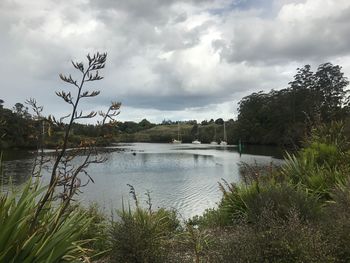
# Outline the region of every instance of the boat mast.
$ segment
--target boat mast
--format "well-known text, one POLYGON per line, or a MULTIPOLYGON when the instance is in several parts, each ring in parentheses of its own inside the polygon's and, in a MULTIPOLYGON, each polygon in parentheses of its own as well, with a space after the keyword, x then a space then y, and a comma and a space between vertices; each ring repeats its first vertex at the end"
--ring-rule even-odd
POLYGON ((227 137, 226 133, 225 122, 224 123, 224 141, 227 141, 227 137))

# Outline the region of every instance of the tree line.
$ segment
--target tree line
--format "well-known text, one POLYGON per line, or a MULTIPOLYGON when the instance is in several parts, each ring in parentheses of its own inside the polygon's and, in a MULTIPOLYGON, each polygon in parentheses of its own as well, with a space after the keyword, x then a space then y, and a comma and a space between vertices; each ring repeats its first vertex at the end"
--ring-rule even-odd
MULTIPOLYGON (((265 144, 289 146, 299 146, 310 132, 312 128, 320 124, 347 120, 349 113, 349 96, 347 88, 349 81, 344 75, 340 66, 329 63, 323 63, 313 72, 310 65, 298 68, 297 72, 286 88, 267 92, 262 91, 253 93, 241 99, 238 105, 238 116, 236 122, 232 119, 226 122, 229 144, 236 144, 240 139, 243 143, 252 144, 265 144)), ((104 127, 97 125, 73 123, 70 141, 77 145, 87 138, 95 138, 98 145, 106 145, 117 140, 118 136, 122 135, 126 138, 139 138, 131 135, 157 127, 170 125, 176 127, 179 123, 193 126, 188 135, 188 141, 199 139, 205 142, 210 142, 214 136, 214 125, 221 131, 224 122, 223 118, 205 120, 200 123, 195 120, 179 121, 164 120, 159 124, 152 123, 145 118, 139 122, 130 121, 118 122, 116 126, 104 127)), ((43 124, 28 112, 28 107, 20 103, 16 103, 12 109, 3 108, 4 101, 0 99, 0 148, 21 147, 35 148, 43 124)), ((57 145, 60 135, 65 129, 64 125, 46 124, 46 133, 51 136, 46 136, 45 140, 46 145, 50 147, 57 145)), ((152 138, 160 138, 163 134, 152 134, 152 138)), ((161 128, 153 132, 161 133, 165 130, 161 128)), ((170 138, 173 131, 166 138, 170 138)))
POLYGON ((272 90, 266 93, 262 91, 254 93, 245 97, 239 102, 238 109, 238 118, 236 124, 236 137, 247 143, 254 144, 271 144, 292 146, 299 145, 315 125, 337 121, 345 121, 349 114, 349 97, 347 87, 350 83, 342 71, 340 66, 329 63, 325 63, 318 66, 316 72, 311 71, 311 65, 306 65, 302 68, 298 68, 293 80, 289 83, 287 88, 279 90, 272 90))

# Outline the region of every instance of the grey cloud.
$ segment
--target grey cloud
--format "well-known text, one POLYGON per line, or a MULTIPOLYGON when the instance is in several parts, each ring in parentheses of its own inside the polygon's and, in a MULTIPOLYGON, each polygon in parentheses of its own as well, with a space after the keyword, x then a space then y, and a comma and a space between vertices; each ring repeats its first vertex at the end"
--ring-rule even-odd
POLYGON ((273 64, 279 64, 291 61, 303 61, 307 60, 311 61, 318 60, 326 60, 336 56, 346 55, 350 53, 350 37, 348 33, 350 30, 350 8, 344 9, 339 5, 339 11, 336 15, 317 18, 313 18, 288 22, 277 19, 271 21, 260 18, 253 17, 240 20, 232 24, 231 40, 220 40, 213 43, 213 47, 219 50, 222 58, 232 63, 246 61, 252 63, 257 63, 261 62, 273 64))
POLYGON ((172 111, 179 110, 187 108, 201 107, 205 105, 218 103, 226 101, 221 96, 217 97, 209 97, 205 95, 184 95, 186 94, 181 95, 181 90, 178 94, 170 96, 135 96, 122 98, 123 103, 129 106, 138 108, 164 110, 172 111))
POLYGON ((187 1, 169 0, 121 0, 117 1, 113 0, 90 0, 91 5, 101 11, 102 18, 106 10, 114 10, 126 13, 126 15, 132 17, 134 22, 138 22, 141 20, 146 20, 151 23, 157 25, 163 24, 168 22, 172 20, 175 22, 183 21, 184 16, 184 12, 177 14, 171 7, 175 4, 179 2, 184 2, 190 4, 200 4, 210 2, 210 0, 191 0, 187 1), (174 13, 176 14, 174 19, 173 17, 174 13))
MULTIPOLYGON (((260 68, 242 65, 238 66, 232 69, 228 66, 227 70, 217 66, 216 71, 225 71, 224 78, 221 78, 212 71, 209 81, 201 81, 201 78, 206 77, 204 72, 200 72, 199 68, 187 65, 180 62, 174 63, 170 61, 159 60, 158 62, 147 66, 151 70, 154 77, 149 80, 139 80, 129 81, 124 68, 112 79, 107 80, 111 83, 116 83, 117 80, 124 80, 124 83, 118 83, 117 86, 124 87, 120 90, 117 88, 103 90, 101 98, 104 102, 114 94, 118 94, 117 98, 130 107, 143 108, 149 108, 161 110, 179 110, 185 108, 191 108, 209 104, 219 104, 230 99, 238 99, 257 89, 263 89, 282 88, 288 81, 284 76, 279 75, 278 68, 270 67, 260 68)), ((132 75, 131 76, 143 75, 136 70, 132 75)), ((110 87, 114 84, 106 84, 110 87)))
MULTIPOLYGON (((285 22, 278 24, 278 17, 262 17, 259 12, 253 9, 265 8, 260 0, 244 2, 240 4, 235 0, 195 0, 191 1, 163 0, 105 0, 75 1, 71 2, 47 0, 16 3, 6 0, 0 2, 0 31, 1 35, 0 48, 4 52, 0 65, 0 73, 2 78, 6 77, 0 86, 1 96, 11 106, 16 102, 22 102, 29 97, 36 97, 38 101, 48 105, 46 111, 58 113, 64 111, 65 105, 54 95, 54 91, 70 88, 59 80, 58 73, 74 73, 70 60, 85 61, 85 54, 97 51, 108 52, 106 69, 101 72, 105 79, 87 86, 91 89, 101 90, 100 96, 83 104, 85 108, 99 109, 109 104, 111 100, 121 101, 125 106, 143 112, 154 108, 156 112, 166 111, 179 112, 187 108, 192 119, 198 109, 210 111, 216 110, 225 102, 239 100, 243 96, 255 91, 283 88, 289 81, 300 61, 309 58, 318 58, 324 54, 340 58, 344 54, 348 54, 349 9, 340 11, 337 15, 324 19, 310 19, 309 23, 289 25, 285 22), (212 10, 225 10, 216 13, 212 10), (34 7, 30 8, 32 2, 34 7)), ((279 9, 293 0, 274 0, 264 4, 279 9)), ((212 117, 216 113, 210 112, 212 117)))

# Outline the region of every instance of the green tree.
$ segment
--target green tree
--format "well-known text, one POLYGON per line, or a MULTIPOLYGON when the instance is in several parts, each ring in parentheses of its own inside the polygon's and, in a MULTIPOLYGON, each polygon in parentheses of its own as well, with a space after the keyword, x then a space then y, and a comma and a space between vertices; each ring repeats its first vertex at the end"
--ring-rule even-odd
POLYGON ((329 63, 324 63, 319 66, 315 75, 315 85, 313 86, 313 90, 315 94, 315 101, 319 104, 315 106, 317 106, 319 110, 321 117, 323 121, 328 122, 332 120, 342 119, 346 113, 343 107, 348 104, 348 91, 344 89, 348 86, 349 82, 342 71, 340 66, 329 63))
POLYGON ((294 145, 298 145, 304 136, 310 132, 312 127, 321 123, 328 123, 335 120, 344 120, 347 116, 349 112, 348 107, 349 101, 347 87, 349 82, 342 72, 340 66, 334 66, 330 63, 326 63, 319 66, 314 74, 309 65, 297 69, 297 73, 287 88, 277 91, 273 90, 267 93, 262 92, 254 93, 245 97, 239 102, 237 128, 237 136, 247 143, 294 145))

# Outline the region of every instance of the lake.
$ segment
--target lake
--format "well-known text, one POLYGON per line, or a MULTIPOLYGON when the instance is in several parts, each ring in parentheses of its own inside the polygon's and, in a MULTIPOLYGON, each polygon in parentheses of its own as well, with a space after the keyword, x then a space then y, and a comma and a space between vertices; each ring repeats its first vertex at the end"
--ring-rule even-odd
MULTIPOLYGON (((240 182, 239 165, 242 161, 249 164, 262 164, 281 164, 281 151, 274 147, 252 146, 244 148, 244 152, 240 155, 235 146, 219 146, 211 145, 135 143, 130 144, 120 144, 108 149, 119 150, 102 153, 107 158, 106 162, 89 166, 88 171, 93 178, 95 182, 87 185, 79 197, 82 203, 96 202, 108 212, 112 209, 121 208, 122 200, 132 203, 127 184, 134 186, 138 195, 140 202, 145 205, 147 191, 151 192, 153 208, 160 207, 175 208, 183 219, 202 214, 205 209, 214 207, 221 198, 221 193, 217 184, 223 179, 229 182, 240 182)), ((11 176, 14 184, 20 185, 25 181, 31 171, 34 155, 31 153, 20 151, 5 152, 3 159, 3 179, 11 176)), ((43 170, 44 181, 48 180, 48 171, 43 170)))

